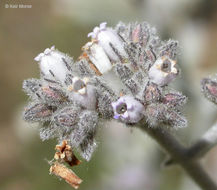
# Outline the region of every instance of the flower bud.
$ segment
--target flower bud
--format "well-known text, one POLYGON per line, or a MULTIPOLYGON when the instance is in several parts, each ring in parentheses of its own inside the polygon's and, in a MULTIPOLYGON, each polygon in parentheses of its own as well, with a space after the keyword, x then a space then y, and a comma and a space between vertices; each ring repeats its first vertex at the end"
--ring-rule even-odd
POLYGON ((50 48, 45 49, 44 53, 40 53, 36 58, 35 56, 35 61, 38 61, 39 63, 40 69, 42 73, 43 76, 49 78, 53 78, 58 80, 64 83, 65 77, 66 79, 66 74, 71 70, 70 63, 71 62, 70 58, 63 53, 56 50, 54 46, 53 46, 49 49, 50 48))
POLYGON ((104 49, 109 58, 113 61, 121 61, 122 59, 128 57, 124 48, 124 44, 120 37, 118 35, 115 30, 106 27, 107 22, 102 22, 99 27, 95 27, 93 31, 94 32, 89 33, 88 36, 88 37, 92 37, 92 39, 97 40, 98 44, 104 49))
POLYGON ((176 61, 173 60, 165 56, 158 58, 151 68, 150 69, 148 73, 150 79, 155 83, 161 86, 164 86, 168 84, 174 79, 175 79, 178 74, 178 69, 174 66, 176 66, 176 61))
POLYGON ((206 98, 213 102, 213 103, 217 104, 217 82, 214 80, 206 78, 204 78, 201 82, 202 91, 206 98))
POLYGON ((112 105, 114 113, 114 119, 119 119, 124 122, 127 123, 136 123, 140 121, 143 117, 144 107, 141 103, 132 97, 128 96, 122 96, 124 97, 120 97, 117 101, 112 103, 112 105))
POLYGON ((88 42, 83 48, 87 53, 90 60, 94 65, 96 68, 100 73, 101 74, 105 73, 110 70, 111 70, 112 66, 112 65, 109 59, 104 50, 101 46, 97 44, 92 42, 88 42))

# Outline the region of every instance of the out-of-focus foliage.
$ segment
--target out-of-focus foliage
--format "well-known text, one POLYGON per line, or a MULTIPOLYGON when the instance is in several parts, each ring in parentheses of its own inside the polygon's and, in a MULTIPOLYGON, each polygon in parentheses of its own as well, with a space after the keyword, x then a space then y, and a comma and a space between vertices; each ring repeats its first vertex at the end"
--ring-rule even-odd
MULTIPOLYGON (((28 99, 21 90, 23 79, 39 76, 38 65, 33 59, 36 55, 47 47, 54 45, 60 50, 69 54, 75 58, 79 56, 81 47, 88 41, 87 36, 94 26, 103 21, 107 21, 109 25, 115 26, 120 20, 127 22, 138 20, 143 21, 148 21, 151 25, 156 26, 160 36, 166 39, 171 37, 179 41, 182 51, 179 62, 182 67, 182 77, 174 83, 174 88, 183 92, 189 99, 185 111, 185 115, 189 121, 189 127, 179 131, 179 135, 183 142, 189 144, 203 133, 216 119, 216 110, 215 105, 206 100, 200 92, 200 82, 202 78, 217 72, 217 56, 216 52, 217 36, 216 24, 217 20, 217 2, 210 0, 196 0, 190 1, 184 0, 176 1, 168 0, 164 1, 158 0, 132 0, 108 1, 94 0, 90 1, 84 0, 44 1, 40 0, 36 1, 13 1, 5 0, 0 2, 0 90, 1 94, 0 107, 0 189, 8 190, 43 189, 49 190, 60 189, 66 190, 71 188, 66 183, 48 175, 49 166, 46 161, 53 157, 55 141, 41 142, 36 132, 36 127, 28 125, 21 120, 23 105, 28 99), (5 4, 20 4, 32 4, 30 9, 19 9, 5 8, 5 4)), ((165 158, 158 146, 147 136, 136 130, 132 131, 115 123, 108 124, 102 127, 99 133, 100 142, 99 147, 93 158, 88 164, 84 162, 79 166, 75 167, 75 171, 84 181, 80 190, 99 189, 105 190, 110 189, 138 190, 142 189, 151 190, 173 190, 198 189, 192 181, 185 176, 184 172, 176 168, 165 170, 161 169, 160 165, 165 158)), ((217 182, 217 165, 216 161, 217 155, 217 149, 213 149, 207 156, 204 163, 207 169, 217 182)))

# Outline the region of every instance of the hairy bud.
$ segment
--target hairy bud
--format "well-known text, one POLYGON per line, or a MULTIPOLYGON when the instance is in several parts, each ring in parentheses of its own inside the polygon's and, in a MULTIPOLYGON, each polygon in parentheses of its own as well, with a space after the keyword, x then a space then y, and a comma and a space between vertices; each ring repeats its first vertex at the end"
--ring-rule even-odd
POLYGON ((109 59, 104 50, 101 46, 96 43, 90 42, 88 42, 83 48, 86 53, 87 51, 87 54, 89 58, 92 63, 96 67, 97 71, 95 72, 99 72, 101 74, 105 73, 110 70, 112 69, 112 65, 109 59))
POLYGON ((39 62, 40 69, 42 73, 43 76, 49 78, 53 78, 58 80, 64 83, 65 78, 67 73, 71 70, 71 66, 70 65, 72 61, 71 58, 70 58, 63 53, 56 50, 54 46, 53 46, 49 49, 50 48, 45 49, 44 53, 40 53, 36 58, 35 56, 35 61, 39 62))
POLYGON ((116 61, 120 61, 125 58, 127 57, 127 55, 124 48, 124 44, 118 35, 115 30, 106 27, 106 23, 104 22, 105 23, 101 23, 99 27, 95 27, 93 31, 94 32, 89 33, 88 36, 88 37, 92 37, 92 39, 97 40, 98 44, 103 48, 111 60, 116 61))
POLYGON ((201 85, 202 91, 205 97, 212 102, 216 104, 217 104, 217 81, 214 79, 205 78, 201 81, 201 85))

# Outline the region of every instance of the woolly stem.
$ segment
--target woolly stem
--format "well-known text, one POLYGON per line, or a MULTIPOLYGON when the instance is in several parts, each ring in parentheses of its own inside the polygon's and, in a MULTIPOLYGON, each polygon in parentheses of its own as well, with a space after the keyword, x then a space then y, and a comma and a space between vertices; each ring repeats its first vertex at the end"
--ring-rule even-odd
POLYGON ((194 159, 203 157, 206 153, 212 149, 217 143, 217 121, 197 142, 188 149, 187 154, 189 158, 194 159))
POLYGON ((170 155, 186 172, 195 182, 199 186, 204 190, 216 190, 217 188, 216 184, 215 184, 199 163, 199 162, 193 160, 188 157, 186 153, 187 149, 182 145, 180 143, 173 135, 171 135, 169 131, 163 128, 151 128, 142 124, 139 128, 143 131, 147 133, 161 145, 170 155))
MULTIPOLYGON (((197 159, 201 158, 217 144, 217 121, 199 140, 186 150, 186 157, 187 155, 189 159, 194 160, 192 159, 197 159)), ((171 164, 176 164, 174 160, 170 158, 163 164, 166 166, 173 165, 171 164)))

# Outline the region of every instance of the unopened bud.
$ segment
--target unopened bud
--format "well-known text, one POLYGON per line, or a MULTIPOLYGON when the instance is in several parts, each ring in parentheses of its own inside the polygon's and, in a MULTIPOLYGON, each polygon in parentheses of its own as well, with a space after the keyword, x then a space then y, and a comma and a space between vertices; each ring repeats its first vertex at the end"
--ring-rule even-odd
POLYGON ((92 37, 93 40, 97 40, 98 44, 104 49, 109 58, 113 61, 120 61, 124 58, 127 58, 127 56, 126 52, 124 48, 124 44, 123 42, 118 35, 115 30, 106 27, 106 23, 104 22, 105 23, 101 23, 99 27, 95 27, 93 31, 94 32, 89 33, 88 36, 88 37, 92 37))
POLYGON ((217 104, 217 81, 215 80, 210 79, 206 78, 204 78, 201 82, 202 91, 206 98, 213 102, 213 103, 217 104))
POLYGON ((111 70, 112 66, 112 65, 107 55, 102 47, 96 43, 90 42, 88 42, 84 47, 83 49, 87 52, 88 55, 90 60, 101 74, 105 73, 110 70, 111 70))
POLYGON ((35 61, 39 62, 40 68, 43 76, 49 78, 53 78, 58 80, 64 83, 67 73, 69 72, 71 68, 70 65, 71 59, 63 53, 57 50, 56 50, 54 46, 53 46, 49 49, 50 48, 45 49, 44 53, 40 53, 36 58, 35 56, 35 61))

